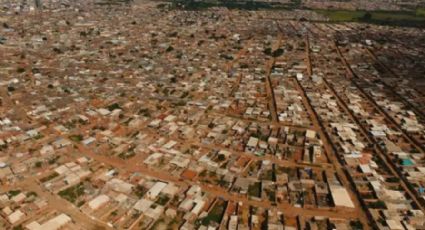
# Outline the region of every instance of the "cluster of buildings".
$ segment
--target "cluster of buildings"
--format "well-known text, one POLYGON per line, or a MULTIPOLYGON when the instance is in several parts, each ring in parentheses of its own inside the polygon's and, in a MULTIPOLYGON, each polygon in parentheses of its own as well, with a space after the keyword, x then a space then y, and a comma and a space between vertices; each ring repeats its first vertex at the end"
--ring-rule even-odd
POLYGON ((354 24, 330 24, 309 22, 304 19, 316 20, 318 15, 304 11, 285 13, 277 11, 246 11, 222 9, 195 11, 171 10, 166 3, 145 2, 112 6, 90 1, 78 1, 68 4, 52 1, 54 10, 35 11, 30 5, 1 8, 0 20, 0 229, 84 229, 257 229, 376 229, 407 230, 424 228, 425 189, 423 97, 419 77, 424 46, 399 38, 405 36, 424 37, 419 29, 395 29, 390 33, 387 27, 354 24), (395 48, 410 61, 388 64, 396 55, 395 48), (378 40, 386 33, 394 37, 378 40), (396 89, 399 81, 403 89, 396 89))
MULTIPOLYGON (((382 77, 372 63, 373 47, 367 47, 369 42, 356 43, 352 42, 344 45, 327 41, 310 39, 310 43, 320 48, 318 52, 313 51, 310 57, 313 65, 313 73, 324 77, 324 82, 310 86, 306 83, 307 87, 319 93, 312 94, 320 101, 316 106, 322 108, 326 101, 326 110, 318 114, 326 128, 335 147, 340 154, 339 158, 346 167, 364 206, 366 206, 371 217, 376 220, 377 228, 402 229, 417 229, 424 224, 420 221, 424 211, 420 208, 423 202, 422 193, 422 183, 419 178, 421 174, 421 164, 423 157, 423 147, 421 140, 420 122, 415 123, 416 119, 415 112, 408 109, 412 105, 403 103, 403 97, 391 92, 390 86, 380 85, 378 79, 382 77), (329 64, 328 71, 333 65, 336 70, 331 72, 321 71, 324 62, 320 61, 325 58, 329 64), (409 127, 417 127, 419 131, 407 130, 402 113, 408 115, 409 127), (318 72, 314 71, 316 61, 318 72), (390 98, 399 99, 392 102, 390 98), (323 92, 318 91, 322 88, 323 92), (337 60, 333 62, 328 60, 337 60), (378 221, 383 219, 387 221, 378 221)), ((347 42, 343 40, 342 44, 347 42)))
POLYGON ((0 224, 3 229, 11 229, 11 226, 16 226, 12 229, 23 229, 34 230, 49 229, 47 230, 68 229, 82 229, 82 225, 74 223, 68 215, 54 208, 54 206, 50 204, 49 198, 44 197, 36 192, 17 189, 15 190, 8 190, 0 196, 1 213, 0 216, 0 224))

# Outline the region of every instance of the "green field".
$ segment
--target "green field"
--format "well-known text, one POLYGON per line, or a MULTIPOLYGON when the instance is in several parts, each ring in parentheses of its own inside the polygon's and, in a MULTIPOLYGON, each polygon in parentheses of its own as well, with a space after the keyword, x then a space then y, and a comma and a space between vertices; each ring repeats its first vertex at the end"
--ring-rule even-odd
POLYGON ((416 10, 416 14, 417 16, 421 16, 425 17, 425 8, 419 8, 416 10))
POLYGON ((336 10, 315 10, 316 12, 325 16, 329 18, 330 21, 340 22, 347 21, 355 21, 364 16, 366 12, 362 11, 356 11, 336 10))
POLYGON ((76 203, 75 202, 78 198, 84 194, 84 187, 83 183, 80 183, 76 185, 68 188, 59 192, 58 195, 72 203, 76 203))
MULTIPOLYGON (((189 0, 165 0, 172 3, 172 8, 179 8, 187 10, 200 10, 207 9, 213 7, 224 7, 229 9, 250 10, 289 10, 298 9, 300 5, 301 1, 299 0, 293 0, 285 3, 264 1, 261 0, 257 1, 235 1, 213 0, 205 0, 201 1, 189 0)), ((163 4, 158 6, 163 8, 163 4)))
POLYGON ((402 26, 406 26, 425 27, 425 9, 419 9, 415 12, 411 11, 401 11, 397 12, 389 11, 364 11, 360 10, 356 11, 342 10, 324 10, 318 9, 314 11, 325 16, 332 22, 361 22, 377 24, 386 25, 402 26))
POLYGON ((405 20, 420 21, 424 21, 425 19, 425 17, 417 16, 416 14, 412 14, 400 12, 401 13, 393 12, 372 12, 372 19, 379 20, 405 20))

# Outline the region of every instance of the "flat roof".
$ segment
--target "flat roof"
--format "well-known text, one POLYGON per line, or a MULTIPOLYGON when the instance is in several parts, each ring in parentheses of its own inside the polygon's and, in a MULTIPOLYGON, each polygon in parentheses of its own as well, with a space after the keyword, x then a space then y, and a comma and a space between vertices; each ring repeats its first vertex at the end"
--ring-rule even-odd
POLYGON ((337 206, 353 208, 355 207, 347 191, 344 187, 336 185, 330 185, 331 194, 334 201, 335 206, 337 206))

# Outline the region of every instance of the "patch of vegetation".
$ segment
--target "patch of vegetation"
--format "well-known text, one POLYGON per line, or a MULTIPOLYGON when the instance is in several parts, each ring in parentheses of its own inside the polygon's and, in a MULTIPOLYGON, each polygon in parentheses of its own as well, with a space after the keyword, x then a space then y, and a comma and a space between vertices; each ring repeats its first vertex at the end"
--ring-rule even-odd
POLYGON ((83 201, 80 201, 77 203, 77 207, 80 207, 84 205, 85 203, 85 201, 81 200, 83 201))
POLYGON ((150 113, 149 109, 145 108, 143 108, 139 110, 138 114, 141 115, 148 117, 152 116, 150 114, 150 113))
POLYGON ((351 226, 353 230, 363 230, 363 224, 358 220, 354 221, 353 219, 351 222, 350 220, 350 226, 351 226))
POLYGON ((32 196, 37 197, 38 195, 36 192, 32 191, 30 193, 29 191, 26 195, 27 197, 31 197, 32 196))
POLYGON ((276 195, 275 191, 269 190, 270 189, 265 189, 265 191, 269 200, 272 202, 275 202, 276 200, 276 195))
POLYGON ((43 138, 44 136, 44 135, 40 133, 33 138, 36 140, 38 140, 43 138))
POLYGON ((119 154, 118 157, 124 160, 129 159, 135 156, 135 155, 134 151, 127 151, 129 152, 124 152, 119 154))
POLYGON ((317 9, 316 12, 325 16, 332 22, 361 22, 374 24, 394 26, 419 27, 425 27, 425 20, 424 9, 415 11, 368 11, 358 10, 354 11, 346 10, 327 10, 317 9))
POLYGON ((201 177, 205 177, 207 174, 207 170, 203 170, 200 174, 199 172, 199 176, 201 177))
POLYGON ((170 200, 170 197, 169 197, 165 195, 160 195, 158 199, 157 199, 155 203, 160 205, 163 206, 170 200))
POLYGON ((53 179, 57 177, 58 176, 60 175, 56 172, 53 173, 47 176, 40 179, 40 182, 43 183, 44 183, 53 179))
POLYGON ((220 58, 227 60, 233 60, 234 59, 232 55, 224 54, 220 54, 220 56, 219 54, 220 58))
POLYGON ((224 161, 226 158, 227 157, 223 154, 218 154, 217 160, 220 162, 224 161))
POLYGON ((83 140, 83 136, 79 134, 77 135, 73 135, 69 136, 70 139, 75 142, 81 142, 83 140))
POLYGON ((338 22, 349 21, 356 21, 360 18, 364 16, 365 12, 363 11, 357 11, 339 10, 315 10, 316 12, 325 16, 329 18, 331 22, 332 21, 338 22))
POLYGON ((418 8, 416 11, 416 15, 419 16, 424 16, 425 18, 425 8, 418 8))
POLYGON ((41 161, 37 161, 34 166, 37 168, 41 168, 42 164, 42 162, 41 161))
POLYGON ((11 190, 6 194, 10 197, 13 197, 21 193, 21 190, 11 190))
POLYGON ((70 94, 71 92, 69 88, 63 87, 62 88, 62 89, 65 93, 70 94))
POLYGON ((221 223, 222 218, 225 210, 226 204, 226 202, 220 201, 221 202, 217 202, 213 208, 208 214, 206 217, 201 220, 202 225, 208 226, 211 222, 214 222, 218 224, 221 223))
POLYGON ((260 182, 256 182, 254 183, 249 185, 248 190, 248 195, 253 197, 257 197, 260 198, 261 196, 261 184, 260 182))
POLYGON ((277 57, 281 56, 284 52, 284 50, 280 48, 276 49, 275 51, 273 51, 272 55, 273 57, 277 57))
POLYGON ((170 52, 174 50, 175 49, 171 46, 167 46, 169 47, 164 51, 169 52, 170 52))
POLYGON ((94 4, 99 5, 107 5, 109 6, 114 5, 118 5, 129 4, 133 1, 131 0, 101 0, 103 1, 98 1, 94 4))
POLYGON ((275 2, 257 1, 234 1, 212 0, 199 1, 189 0, 173 0, 171 8, 175 8, 179 9, 181 8, 187 10, 202 10, 207 9, 213 7, 224 7, 230 9, 236 9, 253 11, 258 10, 265 10, 263 9, 272 10, 290 10, 295 9, 299 7, 299 0, 296 0, 292 2, 286 3, 275 2))
POLYGON ((81 196, 84 194, 84 187, 83 183, 80 183, 76 185, 68 188, 59 192, 58 195, 70 202, 73 203, 81 196))
POLYGON ((263 52, 265 54, 269 56, 273 55, 272 54, 272 50, 269 46, 268 48, 265 48, 263 52))
POLYGON ((382 201, 375 201, 377 202, 373 202, 369 204, 369 207, 373 209, 385 209, 387 208, 384 202, 382 201))
POLYGON ((146 193, 148 190, 144 187, 141 185, 137 185, 137 186, 133 188, 133 190, 135 194, 138 198, 142 198, 146 193))
POLYGON ((76 122, 74 121, 70 121, 72 122, 67 122, 63 125, 68 129, 72 129, 76 127, 76 122))
POLYGON ((60 157, 61 156, 56 156, 53 158, 48 160, 48 164, 51 164, 49 165, 55 164, 60 157))
POLYGON ((183 92, 181 96, 180 97, 180 98, 184 98, 188 96, 189 94, 190 93, 186 91, 184 92, 183 92))
POLYGON ((120 105, 118 103, 114 103, 110 105, 106 108, 110 111, 112 111, 116 109, 121 109, 120 105))
POLYGON ((389 177, 391 178, 387 178, 386 181, 387 182, 392 183, 396 183, 400 181, 400 179, 396 177, 389 177))
POLYGON ((172 103, 176 106, 185 106, 186 104, 186 102, 184 101, 179 101, 174 103, 172 103))
POLYGON ((23 225, 19 225, 14 227, 13 226, 12 230, 23 230, 25 229, 21 226, 23 225))
POLYGON ((262 173, 261 176, 261 180, 264 180, 273 181, 274 177, 274 175, 273 170, 267 170, 267 171, 262 173))

